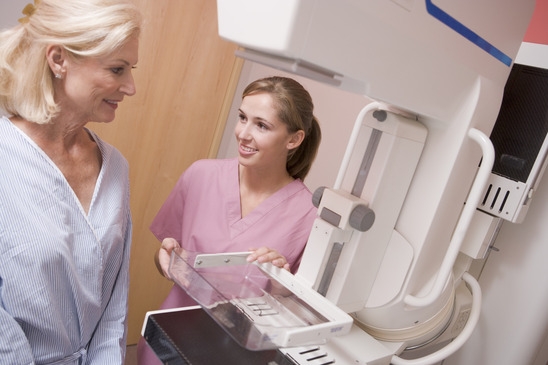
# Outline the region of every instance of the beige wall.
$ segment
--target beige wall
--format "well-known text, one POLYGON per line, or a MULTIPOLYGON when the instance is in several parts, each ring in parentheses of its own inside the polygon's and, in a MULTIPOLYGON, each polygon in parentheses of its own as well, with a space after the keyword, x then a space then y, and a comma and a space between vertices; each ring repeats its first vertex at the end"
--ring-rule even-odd
POLYGON ((138 340, 146 311, 157 309, 163 300, 172 284, 158 274, 153 262, 153 256, 159 244, 148 228, 153 218, 180 175, 190 163, 198 159, 216 155, 233 89, 237 81, 241 62, 234 57, 235 45, 218 38, 215 0, 134 0, 142 10, 146 21, 140 44, 139 61, 134 73, 137 89, 137 95, 125 99, 118 110, 115 121, 108 125, 90 125, 98 134, 119 149, 130 162, 131 204, 134 225, 130 277, 129 329, 128 344, 134 343, 138 340))

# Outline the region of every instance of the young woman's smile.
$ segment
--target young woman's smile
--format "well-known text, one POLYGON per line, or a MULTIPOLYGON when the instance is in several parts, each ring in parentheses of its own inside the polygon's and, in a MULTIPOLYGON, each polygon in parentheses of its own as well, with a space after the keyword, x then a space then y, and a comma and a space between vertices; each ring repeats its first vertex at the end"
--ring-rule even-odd
POLYGON ((235 135, 238 141, 240 161, 244 165, 264 168, 273 166, 285 168, 287 158, 288 146, 291 136, 288 132, 285 124, 278 118, 276 109, 271 95, 267 93, 259 93, 246 96, 242 101, 239 111, 239 120, 235 129, 235 135))

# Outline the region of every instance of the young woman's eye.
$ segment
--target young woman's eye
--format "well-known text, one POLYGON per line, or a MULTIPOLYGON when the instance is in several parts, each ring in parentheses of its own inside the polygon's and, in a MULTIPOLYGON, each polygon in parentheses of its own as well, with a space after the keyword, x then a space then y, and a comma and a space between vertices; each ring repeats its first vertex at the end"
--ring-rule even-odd
POLYGON ((115 74, 119 74, 123 72, 124 68, 122 67, 115 67, 117 68, 112 68, 111 71, 115 74))
POLYGON ((245 122, 246 120, 246 116, 244 114, 240 113, 238 116, 238 120, 241 122, 245 122))
POLYGON ((263 130, 267 130, 268 128, 268 126, 264 123, 260 122, 256 125, 258 125, 259 129, 263 130))

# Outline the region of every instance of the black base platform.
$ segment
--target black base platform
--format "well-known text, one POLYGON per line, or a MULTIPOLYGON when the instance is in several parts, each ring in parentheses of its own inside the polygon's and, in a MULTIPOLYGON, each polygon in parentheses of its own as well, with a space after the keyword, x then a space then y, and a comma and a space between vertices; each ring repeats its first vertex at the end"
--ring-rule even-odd
POLYGON ((235 341, 201 308, 191 308, 151 314, 148 318, 145 328, 144 338, 162 362, 167 365, 297 365, 278 350, 250 351, 244 348, 235 341))

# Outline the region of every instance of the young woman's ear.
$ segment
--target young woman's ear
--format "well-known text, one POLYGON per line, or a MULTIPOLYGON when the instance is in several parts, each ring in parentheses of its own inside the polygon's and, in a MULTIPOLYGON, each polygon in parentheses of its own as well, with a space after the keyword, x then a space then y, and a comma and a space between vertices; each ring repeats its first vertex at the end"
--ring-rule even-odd
POLYGON ((299 130, 291 135, 290 139, 288 142, 287 146, 288 150, 291 150, 296 148, 300 146, 300 145, 303 141, 304 140, 305 134, 303 130, 299 130))

